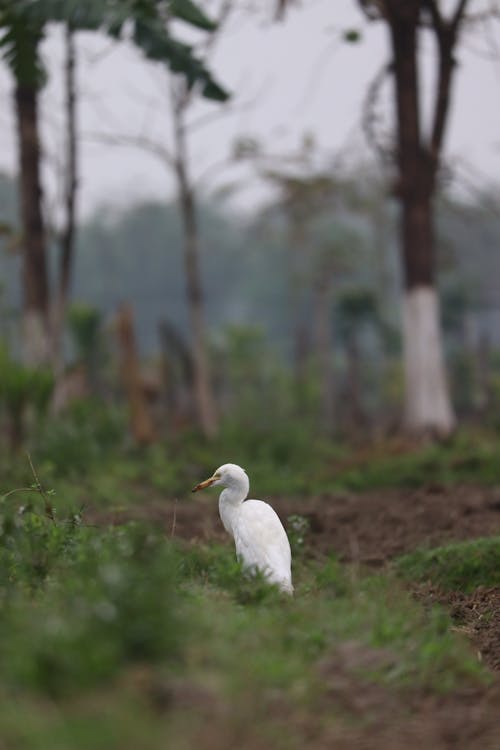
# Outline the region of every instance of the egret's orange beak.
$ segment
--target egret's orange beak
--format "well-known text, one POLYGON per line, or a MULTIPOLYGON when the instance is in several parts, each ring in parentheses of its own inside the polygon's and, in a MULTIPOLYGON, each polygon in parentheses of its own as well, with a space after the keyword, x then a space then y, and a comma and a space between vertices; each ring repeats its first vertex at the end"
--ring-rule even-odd
POLYGON ((196 485, 192 490, 192 492, 195 492, 203 489, 210 486, 214 482, 217 480, 217 477, 213 476, 196 485))

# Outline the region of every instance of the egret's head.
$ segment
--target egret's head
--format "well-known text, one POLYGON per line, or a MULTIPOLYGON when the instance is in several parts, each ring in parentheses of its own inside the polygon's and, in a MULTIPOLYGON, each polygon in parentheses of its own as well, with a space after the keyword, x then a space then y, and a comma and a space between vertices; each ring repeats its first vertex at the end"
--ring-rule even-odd
POLYGON ((219 485, 226 487, 240 487, 245 484, 248 488, 248 478, 244 469, 237 465, 228 463, 221 466, 217 469, 211 477, 201 482, 193 488, 193 492, 198 491, 207 487, 219 485))

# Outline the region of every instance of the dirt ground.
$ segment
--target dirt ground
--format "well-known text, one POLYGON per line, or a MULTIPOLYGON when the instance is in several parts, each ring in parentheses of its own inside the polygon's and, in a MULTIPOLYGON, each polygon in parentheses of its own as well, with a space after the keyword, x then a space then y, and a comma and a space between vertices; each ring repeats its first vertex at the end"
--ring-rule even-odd
MULTIPOLYGON (((337 727, 331 736, 326 736, 307 723, 297 730, 307 738, 308 746, 316 748, 331 747, 362 750, 419 750, 424 746, 432 750, 500 750, 500 589, 481 587, 471 594, 443 591, 428 583, 413 586, 412 593, 425 606, 438 601, 449 610, 455 628, 468 637, 477 655, 492 671, 492 684, 440 697, 415 693, 393 697, 381 687, 353 681, 352 661, 357 668, 368 655, 359 653, 359 646, 346 646, 347 652, 337 652, 321 666, 322 676, 331 687, 331 700, 353 716, 353 725, 348 728, 337 727)), ((305 499, 272 498, 272 503, 284 522, 293 514, 307 517, 310 529, 305 539, 307 553, 316 556, 334 553, 343 561, 373 567, 383 567, 395 557, 419 547, 431 548, 448 542, 500 534, 500 488, 476 488, 468 486, 449 488, 434 486, 415 490, 393 490, 326 495, 305 499)), ((146 518, 162 525, 166 533, 190 541, 221 541, 227 538, 219 519, 216 498, 209 493, 177 502, 155 499, 146 505, 115 514, 99 514, 98 522, 120 523, 129 518, 146 518)), ((223 750, 232 734, 226 723, 222 723, 218 737, 218 722, 212 722, 213 741, 223 750)), ((300 720, 294 715, 291 724, 300 720)), ((249 739, 252 749, 257 746, 249 739)))
MULTIPOLYGON (((290 515, 301 515, 309 521, 309 531, 304 538, 308 554, 318 556, 334 553, 343 561, 359 563, 364 566, 381 567, 395 557, 420 547, 430 548, 449 542, 500 534, 500 488, 479 488, 464 486, 449 488, 432 486, 416 490, 379 490, 360 494, 352 493, 318 496, 307 499, 272 498, 272 503, 285 524, 290 515)), ((425 603, 438 601, 448 607, 457 627, 470 638, 480 658, 491 668, 500 672, 500 592, 498 588, 481 589, 469 595, 458 592, 444 592, 431 585, 415 586, 413 594, 425 603)), ((190 541, 228 540, 219 518, 216 497, 211 493, 201 493, 178 502, 155 499, 142 506, 115 514, 99 515, 99 519, 118 524, 129 518, 141 518, 153 520, 164 526, 166 533, 190 541)))

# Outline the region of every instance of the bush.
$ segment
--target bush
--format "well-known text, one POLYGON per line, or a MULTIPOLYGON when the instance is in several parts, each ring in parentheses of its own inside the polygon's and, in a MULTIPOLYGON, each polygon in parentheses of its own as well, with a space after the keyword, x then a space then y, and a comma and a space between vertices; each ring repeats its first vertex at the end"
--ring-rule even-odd
POLYGON ((175 589, 176 562, 172 548, 160 535, 143 526, 133 525, 103 531, 81 527, 74 516, 58 522, 31 513, 10 515, 5 513, 1 519, 0 536, 0 566, 3 586, 0 613, 0 668, 4 681, 12 685, 39 690, 53 696, 75 692, 113 677, 129 662, 174 661, 179 652, 181 629, 175 589))
POLYGON ((92 399, 74 401, 65 413, 48 421, 37 436, 35 455, 38 461, 49 463, 57 476, 67 476, 86 473, 92 466, 101 464, 110 458, 111 454, 122 448, 127 430, 124 414, 120 410, 92 399))

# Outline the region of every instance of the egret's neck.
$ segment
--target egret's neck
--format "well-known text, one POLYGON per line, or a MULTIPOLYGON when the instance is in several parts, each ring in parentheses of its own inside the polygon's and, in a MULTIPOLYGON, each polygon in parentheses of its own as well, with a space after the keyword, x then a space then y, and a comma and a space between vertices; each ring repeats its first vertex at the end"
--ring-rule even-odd
POLYGON ((249 490, 249 482, 247 476, 230 485, 225 488, 220 495, 219 500, 219 511, 221 519, 226 530, 233 535, 233 522, 234 516, 238 509, 246 498, 249 490))

